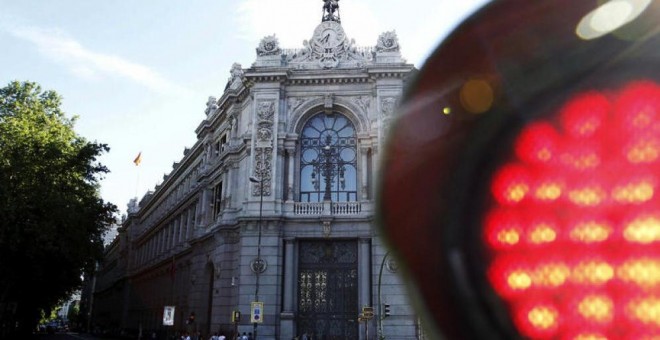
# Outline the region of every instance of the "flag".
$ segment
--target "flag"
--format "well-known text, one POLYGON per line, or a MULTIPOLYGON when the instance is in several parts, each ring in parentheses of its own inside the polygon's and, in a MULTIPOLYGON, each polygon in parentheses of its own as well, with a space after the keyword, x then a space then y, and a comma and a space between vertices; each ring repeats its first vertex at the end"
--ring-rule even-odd
POLYGON ((142 159, 141 152, 139 152, 139 153, 136 157, 133 162, 137 166, 141 163, 142 159))

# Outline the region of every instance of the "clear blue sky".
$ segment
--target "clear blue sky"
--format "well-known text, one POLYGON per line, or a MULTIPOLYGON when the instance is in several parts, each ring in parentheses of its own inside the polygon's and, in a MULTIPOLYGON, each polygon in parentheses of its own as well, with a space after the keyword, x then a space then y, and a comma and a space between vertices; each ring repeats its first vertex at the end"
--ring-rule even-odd
MULTIPOLYGON (((322 0, 192 0, 188 1, 156 0, 78 1, 0 0, 0 87, 13 80, 39 82, 44 89, 55 90, 63 96, 63 107, 69 116, 79 116, 75 131, 91 140, 109 144, 111 151, 100 159, 111 171, 102 182, 101 194, 104 199, 115 204, 124 212, 129 199, 154 188, 172 168, 172 162, 182 159, 184 147, 191 147, 196 141, 194 130, 203 119, 207 96, 221 97, 232 63, 237 62, 248 68, 255 60, 255 49, 263 36, 276 34, 282 48, 301 48, 303 40, 309 39, 321 16, 322 0), (140 151, 144 161, 138 168, 131 162, 140 151)), ((348 37, 356 40, 357 46, 374 46, 379 33, 396 29, 405 59, 419 67, 439 42, 459 22, 487 0, 340 0, 342 24, 348 37)))

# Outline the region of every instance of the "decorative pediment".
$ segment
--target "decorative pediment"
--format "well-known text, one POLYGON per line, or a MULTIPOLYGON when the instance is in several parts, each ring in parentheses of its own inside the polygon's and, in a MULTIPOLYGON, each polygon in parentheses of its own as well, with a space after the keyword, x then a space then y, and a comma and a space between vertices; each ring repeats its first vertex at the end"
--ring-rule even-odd
POLYGON ((348 67, 360 67, 373 61, 373 54, 371 48, 359 48, 355 45, 355 41, 348 39, 341 25, 335 21, 325 21, 318 25, 314 31, 312 38, 303 42, 303 49, 287 51, 286 62, 290 65, 300 69, 326 69, 348 67))

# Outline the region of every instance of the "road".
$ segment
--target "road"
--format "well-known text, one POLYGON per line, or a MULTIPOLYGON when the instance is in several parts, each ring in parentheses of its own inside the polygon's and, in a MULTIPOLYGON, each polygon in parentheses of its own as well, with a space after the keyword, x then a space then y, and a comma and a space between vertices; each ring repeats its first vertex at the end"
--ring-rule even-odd
POLYGON ((44 334, 36 334, 33 339, 42 340, 119 340, 118 338, 98 337, 92 335, 81 333, 68 332, 66 333, 44 334))

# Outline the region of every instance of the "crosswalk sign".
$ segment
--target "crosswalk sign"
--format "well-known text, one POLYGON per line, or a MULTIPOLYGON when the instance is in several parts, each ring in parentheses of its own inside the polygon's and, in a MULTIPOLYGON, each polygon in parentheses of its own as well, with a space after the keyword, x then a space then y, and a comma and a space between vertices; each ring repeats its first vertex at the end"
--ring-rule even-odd
POLYGON ((263 302, 252 302, 251 305, 251 323, 263 323, 262 312, 263 314, 263 302))

